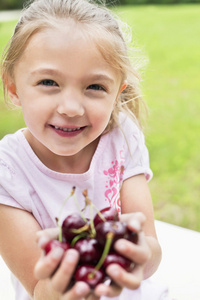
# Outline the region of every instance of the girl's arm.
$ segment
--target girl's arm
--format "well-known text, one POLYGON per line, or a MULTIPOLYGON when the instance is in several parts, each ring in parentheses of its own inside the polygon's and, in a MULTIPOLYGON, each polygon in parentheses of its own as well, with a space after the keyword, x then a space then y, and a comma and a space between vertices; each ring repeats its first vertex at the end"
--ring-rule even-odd
POLYGON ((145 265, 144 274, 144 278, 150 277, 157 269, 160 263, 161 259, 161 248, 158 242, 154 222, 154 214, 153 205, 149 189, 148 184, 144 175, 145 174, 140 174, 124 181, 121 191, 121 199, 122 219, 124 214, 135 212, 140 212, 144 214, 146 220, 142 226, 146 241, 149 247, 150 251, 150 257, 145 265))
POLYGON ((157 269, 161 259, 161 249, 157 239, 154 224, 154 217, 152 201, 145 176, 142 174, 133 177, 124 181, 121 191, 121 206, 122 210, 121 221, 126 221, 130 229, 138 232, 139 239, 138 240, 138 244, 134 244, 131 242, 124 239, 117 240, 114 246, 117 251, 131 260, 135 263, 135 267, 131 273, 127 272, 118 265, 111 265, 107 267, 107 272, 117 285, 111 286, 109 287, 101 285, 97 286, 95 290, 96 295, 104 295, 112 297, 116 292, 116 286, 123 288, 136 289, 140 286, 142 280, 147 278, 153 274, 157 269))
MULTIPOLYGON (((32 299, 41 300, 45 299, 52 300, 57 300, 61 298, 61 294, 56 292, 52 286, 52 282, 48 279, 42 280, 37 280, 34 275, 34 269, 36 262, 40 259, 41 251, 36 242, 36 234, 41 228, 33 216, 33 215, 26 211, 8 206, 4 205, 0 205, 0 254, 13 274, 18 278, 32 299)), ((68 292, 65 299, 70 300, 77 300, 82 299, 83 296, 88 294, 89 287, 80 285, 76 286, 68 292), (81 295, 79 294, 81 289, 81 295)), ((53 263, 54 265, 59 263, 60 259, 52 254, 49 257, 49 269, 53 263)), ((71 265, 71 269, 76 268, 76 261, 71 265)), ((69 272, 69 266, 68 268, 68 274, 69 272)))
POLYGON ((34 266, 41 254, 35 242, 35 235, 37 231, 41 229, 39 225, 31 214, 23 210, 4 205, 0 205, 0 253, 2 257, 11 271, 20 281, 28 292, 32 297, 34 288, 37 282, 33 275, 34 266))

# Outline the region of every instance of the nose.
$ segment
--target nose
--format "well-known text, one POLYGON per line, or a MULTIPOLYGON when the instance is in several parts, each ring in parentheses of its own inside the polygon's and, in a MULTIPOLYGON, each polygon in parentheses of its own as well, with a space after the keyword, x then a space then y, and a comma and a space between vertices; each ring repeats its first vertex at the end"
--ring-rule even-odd
POLYGON ((73 117, 80 116, 84 115, 84 108, 83 97, 80 93, 69 91, 65 92, 63 92, 60 96, 58 101, 57 110, 59 114, 66 115, 69 117, 73 117))

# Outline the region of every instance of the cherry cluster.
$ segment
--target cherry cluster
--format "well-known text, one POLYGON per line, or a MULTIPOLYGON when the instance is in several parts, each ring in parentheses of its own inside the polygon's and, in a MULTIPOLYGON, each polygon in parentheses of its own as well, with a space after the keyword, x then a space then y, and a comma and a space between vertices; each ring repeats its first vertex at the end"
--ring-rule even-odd
MULTIPOLYGON (((84 216, 82 212, 80 214, 76 212, 66 217, 60 227, 60 233, 59 240, 52 240, 46 245, 45 252, 47 255, 54 247, 61 247, 66 251, 70 248, 74 248, 79 252, 80 256, 79 262, 75 271, 72 281, 85 281, 93 290, 96 285, 104 281, 109 278, 105 271, 108 266, 113 263, 118 264, 127 271, 131 271, 133 269, 134 265, 132 261, 118 253, 114 249, 114 244, 118 239, 123 238, 127 239, 133 243, 137 243, 138 239, 137 233, 129 230, 126 223, 120 222, 118 212, 113 208, 107 207, 97 212, 95 217, 88 220, 84 216)), ((84 195, 86 200, 86 205, 94 206, 89 199, 87 195, 87 191, 84 191, 84 195)))

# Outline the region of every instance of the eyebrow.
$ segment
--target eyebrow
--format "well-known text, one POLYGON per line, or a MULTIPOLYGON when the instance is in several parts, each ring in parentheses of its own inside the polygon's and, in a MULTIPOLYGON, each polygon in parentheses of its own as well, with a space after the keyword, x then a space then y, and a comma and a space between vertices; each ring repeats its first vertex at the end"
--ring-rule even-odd
POLYGON ((39 74, 43 75, 47 74, 54 75, 60 75, 61 77, 62 73, 60 71, 49 68, 38 68, 40 69, 33 70, 31 73, 31 75, 35 75, 39 74))
POLYGON ((98 80, 96 81, 100 80, 101 82, 101 80, 106 81, 112 84, 113 82, 114 84, 114 79, 113 79, 109 76, 105 74, 95 74, 93 75, 89 75, 88 78, 92 80, 98 80))

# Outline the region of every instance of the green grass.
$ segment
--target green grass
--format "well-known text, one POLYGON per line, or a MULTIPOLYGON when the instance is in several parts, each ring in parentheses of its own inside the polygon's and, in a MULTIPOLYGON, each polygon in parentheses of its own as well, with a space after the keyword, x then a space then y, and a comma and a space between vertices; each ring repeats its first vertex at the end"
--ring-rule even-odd
MULTIPOLYGON (((2 138, 5 134, 14 132, 18 129, 25 126, 22 116, 22 114, 20 110, 12 110, 7 108, 4 103, 3 98, 2 83, 0 86, 0 138, 2 138)), ((0 53, 4 51, 3 50, 12 34, 16 23, 15 21, 11 21, 13 22, 0 23, 0 33, 1 31, 0 38, 0 53)))
MULTIPOLYGON (((200 231, 200 158, 199 151, 200 119, 198 115, 200 111, 200 103, 199 99, 200 91, 199 71, 200 67, 199 51, 200 47, 200 28, 199 23, 200 5, 178 5, 176 6, 142 6, 122 7, 116 8, 119 15, 133 27, 134 36, 149 58, 149 63, 144 75, 143 92, 150 111, 146 139, 150 154, 151 166, 154 173, 154 179, 149 183, 155 208, 155 218, 195 230, 200 231)), ((11 111, 6 113, 2 100, 0 106, 0 137, 9 132, 13 132, 24 124, 20 113, 11 111)), ((0 24, 1 35, 0 44, 0 51, 6 43, 11 34, 14 22, 0 24)))
POLYGON ((199 116, 200 108, 200 103, 199 99, 200 91, 200 61, 199 57, 200 41, 200 28, 199 23, 200 5, 181 5, 179 6, 148 6, 127 8, 125 13, 124 8, 120 8, 120 12, 125 20, 134 28, 134 33, 138 42, 149 56, 149 64, 146 71, 143 91, 150 110, 150 114, 148 122, 149 127, 146 138, 148 146, 150 152, 151 164, 154 174, 154 179, 150 182, 150 186, 155 208, 155 217, 162 220, 200 231, 200 157, 199 152, 200 120, 199 116))

